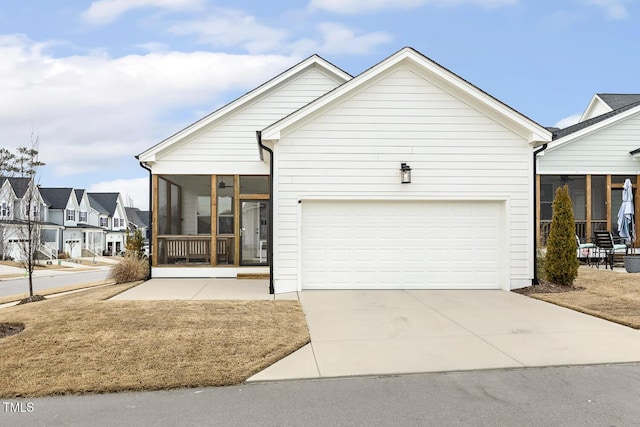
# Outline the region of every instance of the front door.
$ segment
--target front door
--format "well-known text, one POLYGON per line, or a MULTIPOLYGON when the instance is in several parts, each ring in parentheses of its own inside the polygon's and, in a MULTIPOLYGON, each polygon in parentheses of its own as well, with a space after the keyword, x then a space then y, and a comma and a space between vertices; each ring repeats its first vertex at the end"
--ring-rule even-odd
POLYGON ((241 244, 240 251, 241 265, 267 265, 268 261, 268 201, 264 200, 241 200, 241 244))

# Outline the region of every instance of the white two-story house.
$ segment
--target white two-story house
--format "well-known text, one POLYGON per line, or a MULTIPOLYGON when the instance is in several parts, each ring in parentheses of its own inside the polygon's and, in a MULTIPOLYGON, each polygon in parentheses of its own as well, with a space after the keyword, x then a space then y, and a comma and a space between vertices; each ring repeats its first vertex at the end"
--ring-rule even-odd
POLYGON ((29 236, 27 227, 29 220, 36 222, 39 231, 38 242, 38 257, 49 259, 54 258, 57 254, 57 248, 60 243, 61 231, 63 227, 50 221, 48 207, 42 196, 38 187, 31 178, 23 177, 0 177, 0 259, 12 259, 20 261, 24 258, 24 251, 22 245, 29 236))

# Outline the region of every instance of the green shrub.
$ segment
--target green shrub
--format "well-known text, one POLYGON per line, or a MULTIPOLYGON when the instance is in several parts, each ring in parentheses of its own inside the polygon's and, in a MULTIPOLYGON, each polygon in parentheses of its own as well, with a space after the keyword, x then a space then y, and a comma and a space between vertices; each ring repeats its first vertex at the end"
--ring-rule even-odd
POLYGON ((143 245, 144 247, 144 237, 140 229, 136 229, 132 235, 128 230, 127 234, 125 247, 127 252, 133 254, 139 258, 143 258, 144 254, 143 245))
POLYGON ((547 245, 547 250, 545 262, 545 275, 547 280, 557 285, 572 286, 578 271, 577 244, 575 236, 575 226, 571 200, 569 194, 569 189, 567 185, 557 189, 553 203, 553 215, 547 245))
POLYGON ((115 281, 116 284, 126 283, 138 281, 146 279, 148 274, 148 261, 134 256, 126 255, 119 263, 112 266, 110 272, 109 278, 115 281))

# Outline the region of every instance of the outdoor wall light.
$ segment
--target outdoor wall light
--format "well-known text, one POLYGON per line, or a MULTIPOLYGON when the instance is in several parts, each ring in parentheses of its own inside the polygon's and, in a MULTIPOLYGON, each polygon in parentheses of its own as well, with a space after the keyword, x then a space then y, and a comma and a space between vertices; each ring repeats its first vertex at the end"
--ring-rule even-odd
POLYGON ((406 184, 411 183, 411 167, 406 163, 401 163, 401 170, 400 168, 401 174, 401 182, 402 184, 406 184))

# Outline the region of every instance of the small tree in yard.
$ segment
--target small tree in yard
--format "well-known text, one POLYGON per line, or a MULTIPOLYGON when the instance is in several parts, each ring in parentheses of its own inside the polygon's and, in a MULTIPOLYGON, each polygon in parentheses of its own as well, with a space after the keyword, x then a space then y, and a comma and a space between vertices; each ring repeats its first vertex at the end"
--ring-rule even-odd
POLYGON ((569 189, 567 185, 557 189, 553 203, 553 215, 547 245, 547 252, 545 262, 545 275, 547 280, 557 285, 572 286, 578 272, 578 260, 576 254, 577 248, 577 244, 575 236, 575 230, 574 219, 571 200, 569 194, 569 189))
POLYGON ((134 233, 127 232, 126 241, 125 247, 127 251, 127 255, 132 255, 138 258, 143 258, 144 254, 143 248, 144 244, 144 237, 140 229, 136 229, 134 233))

